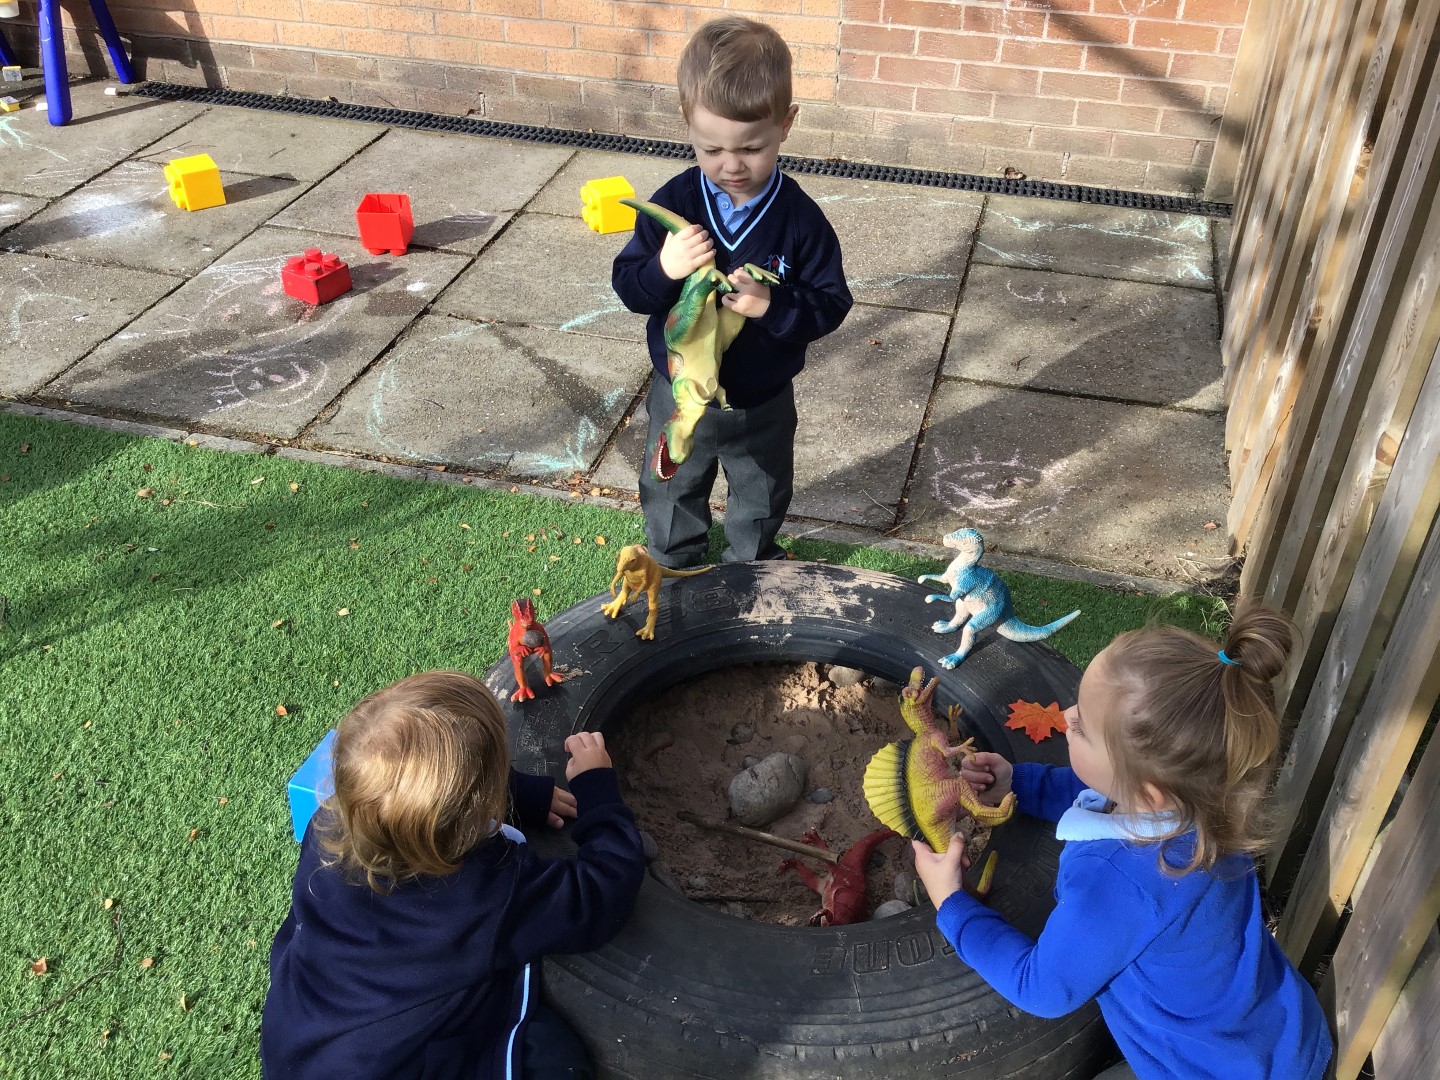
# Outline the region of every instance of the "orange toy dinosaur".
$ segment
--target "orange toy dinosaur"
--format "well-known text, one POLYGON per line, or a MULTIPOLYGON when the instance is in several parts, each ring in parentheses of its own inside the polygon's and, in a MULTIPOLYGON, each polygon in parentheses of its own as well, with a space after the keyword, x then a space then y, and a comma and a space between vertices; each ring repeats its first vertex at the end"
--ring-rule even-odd
POLYGON ((518 689, 511 696, 512 701, 529 700, 534 698, 534 692, 527 685, 524 669, 525 657, 538 653, 543 659, 544 681, 546 686, 556 685, 563 681, 563 676, 552 671, 553 655, 550 641, 544 627, 537 619, 533 602, 526 597, 512 601, 512 616, 508 636, 508 651, 512 659, 518 689))
MULTIPOLYGON (((898 834, 888 828, 869 833, 849 848, 833 866, 817 875, 794 858, 783 860, 779 872, 793 870, 807 886, 821 896, 821 909, 809 920, 812 926, 830 926, 847 925, 863 921, 866 914, 866 871, 870 858, 879 844, 898 834)), ((803 835, 803 842, 824 850, 830 849, 813 827, 803 835)))

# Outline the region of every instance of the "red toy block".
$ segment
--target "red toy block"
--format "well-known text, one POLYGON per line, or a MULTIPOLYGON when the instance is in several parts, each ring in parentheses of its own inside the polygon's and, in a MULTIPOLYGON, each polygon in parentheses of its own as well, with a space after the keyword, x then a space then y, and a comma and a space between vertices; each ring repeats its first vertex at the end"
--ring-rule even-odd
POLYGON ((288 295, 314 305, 325 304, 351 290, 352 282, 348 265, 335 254, 324 254, 316 247, 287 260, 282 270, 283 291, 288 295))
POLYGON ((387 251, 394 256, 405 254, 414 231, 410 199, 406 193, 366 193, 357 209, 356 214, 361 243, 370 255, 379 255, 387 251))

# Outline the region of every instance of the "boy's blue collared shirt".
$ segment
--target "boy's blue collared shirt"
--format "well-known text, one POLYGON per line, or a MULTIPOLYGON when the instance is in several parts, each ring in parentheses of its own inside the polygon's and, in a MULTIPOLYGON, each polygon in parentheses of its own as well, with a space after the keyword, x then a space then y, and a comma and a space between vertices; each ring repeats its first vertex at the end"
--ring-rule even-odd
POLYGON ((731 196, 702 173, 702 179, 717 208, 723 216, 723 225, 733 235, 739 232, 741 228, 749 219, 755 208, 761 204, 764 196, 771 188, 779 169, 777 164, 770 177, 759 193, 746 202, 738 206, 734 204, 731 196))

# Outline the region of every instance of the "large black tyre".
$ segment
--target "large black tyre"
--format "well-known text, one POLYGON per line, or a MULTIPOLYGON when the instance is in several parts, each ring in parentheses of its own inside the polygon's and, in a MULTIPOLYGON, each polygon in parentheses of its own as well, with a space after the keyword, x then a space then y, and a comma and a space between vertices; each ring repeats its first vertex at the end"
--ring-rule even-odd
MULTIPOLYGON (((715 913, 647 878, 631 921, 611 943, 589 954, 550 958, 543 967, 547 995, 580 1033, 604 1077, 649 1080, 672 1077, 897 1080, 908 1077, 964 1077, 1087 1080, 1104 1060, 1109 1041, 1094 1005, 1059 1020, 1041 1020, 1013 1008, 952 953, 927 908, 876 922, 827 929, 772 926, 715 913)), ((1064 740, 1053 737, 1038 745, 1003 725, 1009 701, 1073 702, 1080 672, 1047 645, 1018 645, 984 632, 971 655, 952 673, 937 664, 956 638, 929 631, 941 608, 923 603, 928 589, 892 575, 815 563, 765 562, 721 566, 701 576, 665 581, 655 641, 633 636, 646 614, 643 597, 612 622, 600 613, 601 596, 572 608, 547 622, 557 665, 573 673, 567 681, 520 705, 507 704, 515 685, 507 657, 491 670, 486 682, 506 704, 516 767, 563 777, 563 740, 577 729, 615 731, 636 705, 697 674, 743 663, 770 661, 839 663, 902 683, 915 665, 941 677, 936 710, 958 700, 977 743, 1019 761, 1065 762, 1064 740)), ((1033 937, 1052 908, 1059 847, 1049 824, 1019 815, 992 835, 1000 869, 988 903, 1033 937)), ((574 851, 567 836, 539 830, 529 838, 547 854, 574 851)))

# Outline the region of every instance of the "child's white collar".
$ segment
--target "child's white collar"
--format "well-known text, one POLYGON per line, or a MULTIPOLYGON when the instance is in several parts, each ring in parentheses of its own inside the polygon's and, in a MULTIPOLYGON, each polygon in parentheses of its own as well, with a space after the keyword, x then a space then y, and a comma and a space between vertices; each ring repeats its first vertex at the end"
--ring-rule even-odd
POLYGON ((1112 813, 1113 806, 1104 795, 1087 788, 1080 792, 1071 808, 1065 811, 1056 827, 1056 838, 1065 841, 1085 841, 1107 839, 1133 840, 1138 839, 1150 839, 1173 834, 1180 823, 1177 815, 1172 812, 1119 815, 1112 813))

